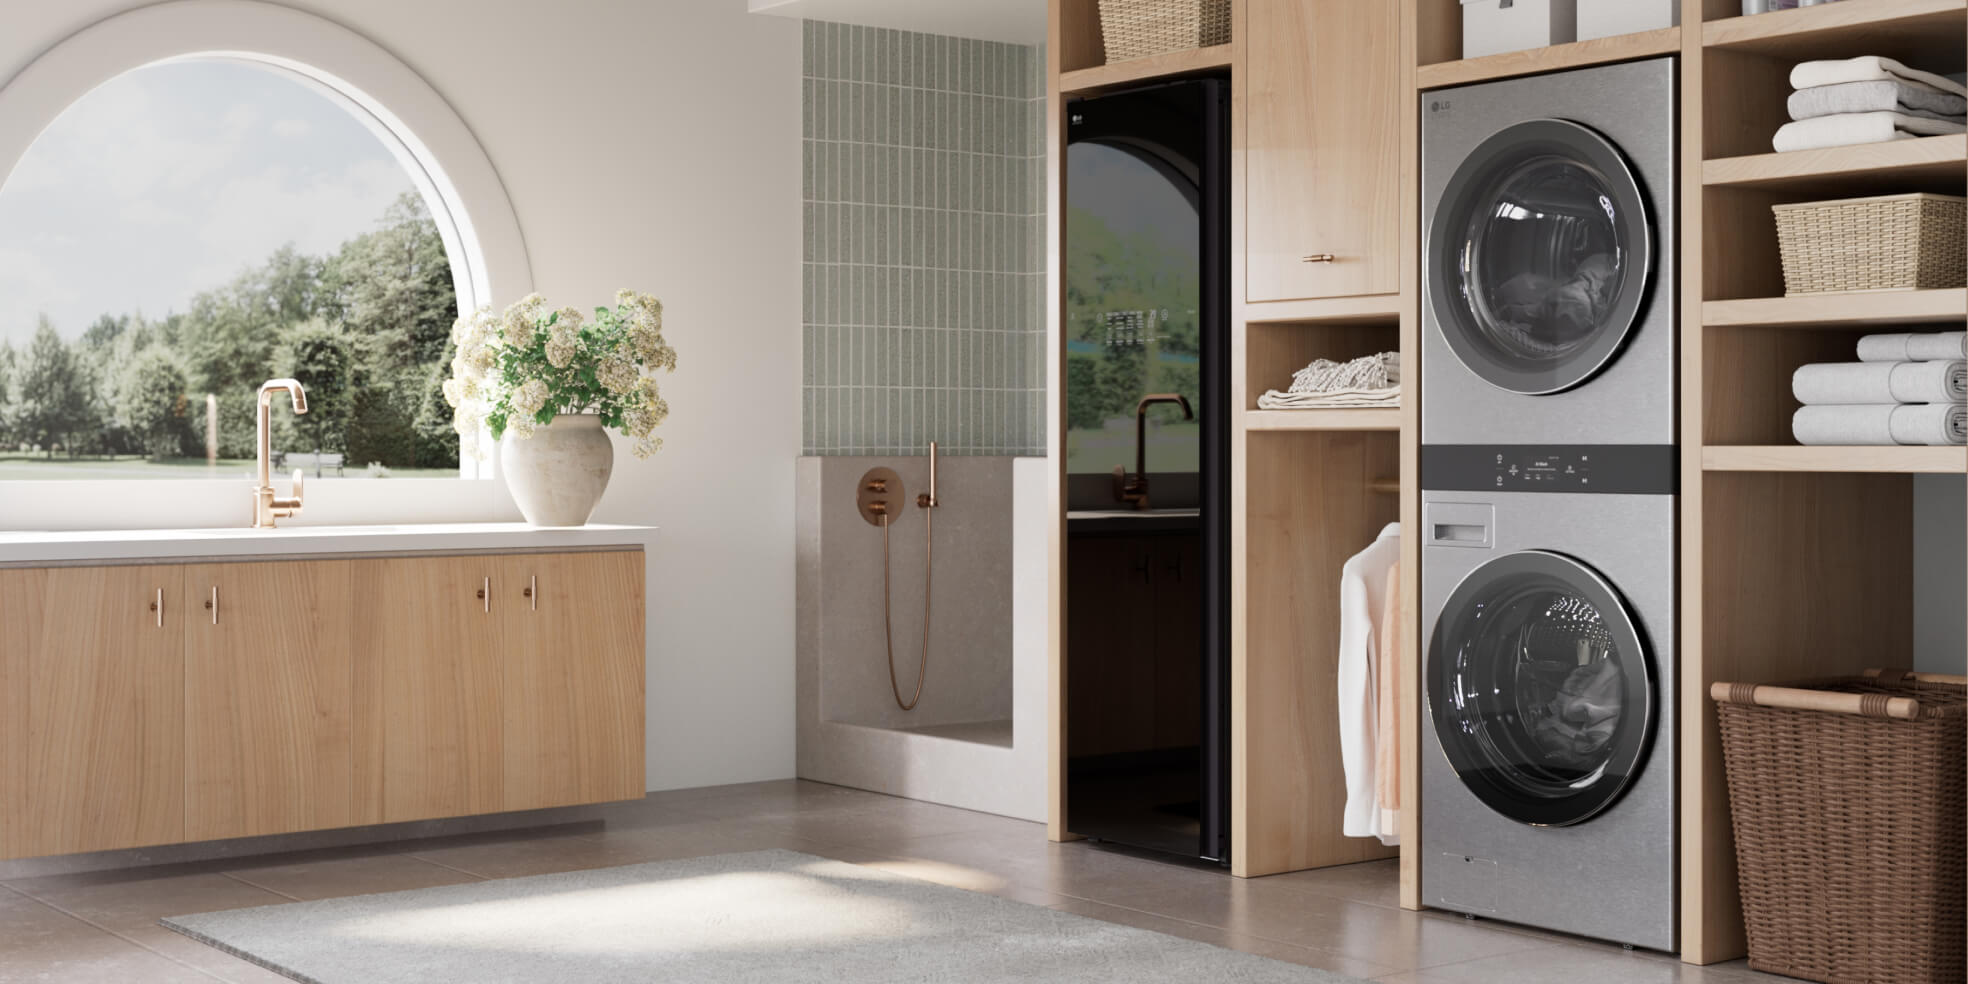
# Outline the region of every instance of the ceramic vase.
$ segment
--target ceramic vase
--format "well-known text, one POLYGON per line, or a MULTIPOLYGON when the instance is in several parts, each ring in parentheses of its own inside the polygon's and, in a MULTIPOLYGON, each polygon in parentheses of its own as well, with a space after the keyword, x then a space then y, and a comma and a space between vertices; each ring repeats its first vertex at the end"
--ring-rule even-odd
POLYGON ((585 525, 606 489, 612 470, 613 447, 599 416, 591 414, 560 414, 548 425, 537 429, 531 438, 519 439, 508 429, 501 441, 501 466, 509 490, 528 523, 543 527, 575 527, 585 525))

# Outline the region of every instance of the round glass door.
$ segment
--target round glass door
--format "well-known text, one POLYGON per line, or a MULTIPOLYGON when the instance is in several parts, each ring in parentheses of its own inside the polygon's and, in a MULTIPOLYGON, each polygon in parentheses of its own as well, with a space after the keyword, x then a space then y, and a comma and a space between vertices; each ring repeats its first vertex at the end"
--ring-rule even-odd
POLYGON ((1473 571, 1452 594, 1438 622, 1426 674, 1430 712, 1447 759, 1466 786, 1497 813, 1529 825, 1560 826, 1584 822, 1608 807, 1637 774, 1648 744, 1655 711, 1651 659, 1626 608, 1612 587, 1591 569, 1563 555, 1534 551, 1507 555, 1473 571))
POLYGON ((1429 284, 1441 329, 1457 357, 1481 378, 1508 391, 1530 395, 1554 394, 1586 382, 1613 359, 1636 323, 1647 292, 1652 252, 1651 233, 1641 189, 1618 149, 1590 129, 1563 120, 1540 120, 1514 125, 1492 136, 1465 159, 1449 182, 1430 232, 1429 284))

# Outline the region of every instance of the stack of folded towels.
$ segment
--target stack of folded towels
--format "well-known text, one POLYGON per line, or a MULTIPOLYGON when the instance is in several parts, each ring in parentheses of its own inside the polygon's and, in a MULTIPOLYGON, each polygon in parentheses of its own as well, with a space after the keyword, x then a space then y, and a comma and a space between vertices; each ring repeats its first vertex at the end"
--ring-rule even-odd
POLYGON ((1400 358, 1398 352, 1384 352, 1341 363, 1321 358, 1295 373, 1288 391, 1269 390, 1259 398, 1258 407, 1265 410, 1394 407, 1400 404, 1400 358))
POLYGON ((1949 77, 1912 69, 1892 59, 1872 55, 1843 60, 1805 62, 1794 67, 1789 80, 1795 90, 1787 103, 1792 122, 1780 128, 1774 139, 1775 150, 1785 152, 1968 132, 1968 90, 1960 76, 1949 77))
POLYGON ((1804 405, 1793 417, 1793 435, 1803 445, 1963 445, 1968 438, 1968 332, 1878 334, 1863 337, 1858 346, 1859 362, 1805 365, 1793 374, 1793 395, 1804 405))

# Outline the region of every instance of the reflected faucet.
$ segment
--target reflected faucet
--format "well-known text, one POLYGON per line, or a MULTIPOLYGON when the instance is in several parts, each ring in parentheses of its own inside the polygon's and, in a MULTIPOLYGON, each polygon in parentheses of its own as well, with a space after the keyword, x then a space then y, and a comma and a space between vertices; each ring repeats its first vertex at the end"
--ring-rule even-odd
POLYGON ((1114 492, 1116 500, 1141 511, 1149 510, 1149 484, 1145 463, 1145 415, 1150 406, 1166 403, 1178 404, 1185 420, 1194 420, 1194 413, 1188 400, 1180 394, 1151 394, 1140 399, 1136 408, 1135 471, 1131 478, 1123 465, 1114 469, 1114 492))
POLYGON ((293 473, 292 498, 277 497, 272 482, 270 471, 270 407, 273 394, 283 392, 290 395, 294 414, 305 414, 307 410, 305 390, 297 380, 286 378, 267 381, 259 388, 257 404, 257 484, 255 488, 254 528, 269 529, 276 527, 275 518, 291 517, 301 511, 303 498, 303 473, 297 468, 293 473))

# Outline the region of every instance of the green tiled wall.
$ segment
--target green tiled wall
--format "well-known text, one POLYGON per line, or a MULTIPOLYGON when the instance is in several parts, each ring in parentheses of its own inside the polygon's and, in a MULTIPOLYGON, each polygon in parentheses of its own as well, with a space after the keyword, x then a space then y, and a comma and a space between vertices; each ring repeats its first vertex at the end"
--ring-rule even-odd
POLYGON ((935 439, 948 454, 1044 455, 1043 57, 1038 48, 807 20, 804 55, 804 445, 807 454, 911 454, 935 439))

